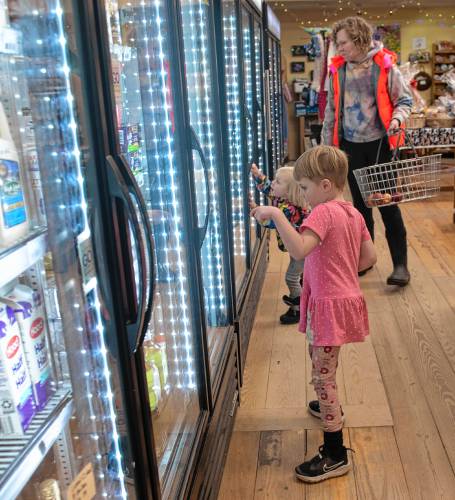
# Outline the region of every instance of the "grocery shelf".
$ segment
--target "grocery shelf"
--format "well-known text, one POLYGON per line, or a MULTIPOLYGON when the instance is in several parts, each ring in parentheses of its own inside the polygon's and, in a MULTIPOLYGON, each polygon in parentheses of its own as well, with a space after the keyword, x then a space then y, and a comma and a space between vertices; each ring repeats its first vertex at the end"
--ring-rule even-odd
POLYGON ((14 498, 19 494, 56 440, 61 432, 67 424, 72 414, 72 403, 71 392, 66 388, 58 391, 53 395, 44 409, 35 415, 29 427, 23 436, 14 437, 0 436, 0 499, 14 498))
POLYGON ((38 260, 44 256, 46 249, 46 228, 39 228, 31 232, 25 237, 9 248, 0 251, 0 288, 12 280, 26 270, 38 260))

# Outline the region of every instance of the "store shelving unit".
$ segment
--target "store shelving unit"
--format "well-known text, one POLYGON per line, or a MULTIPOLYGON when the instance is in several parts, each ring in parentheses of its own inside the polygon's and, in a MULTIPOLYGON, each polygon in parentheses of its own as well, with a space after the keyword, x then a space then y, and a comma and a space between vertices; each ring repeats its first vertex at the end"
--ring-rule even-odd
POLYGON ((440 65, 447 64, 447 65, 452 64, 455 68, 455 47, 452 49, 448 49, 440 50, 438 42, 433 44, 432 63, 433 82, 432 85, 432 97, 433 101, 438 97, 444 94, 446 87, 445 83, 434 78, 439 77, 443 75, 447 70, 442 70, 440 65))
POLYGON ((26 237, 19 241, 13 246, 4 250, 0 254, 0 288, 25 271, 39 260, 43 258, 46 250, 46 228, 38 228, 29 233, 26 237))
POLYGON ((2 438, 0 442, 0 498, 14 498, 20 493, 52 446, 68 424, 73 410, 73 404, 69 387, 59 390, 53 395, 44 409, 34 416, 32 423, 22 437, 2 438))

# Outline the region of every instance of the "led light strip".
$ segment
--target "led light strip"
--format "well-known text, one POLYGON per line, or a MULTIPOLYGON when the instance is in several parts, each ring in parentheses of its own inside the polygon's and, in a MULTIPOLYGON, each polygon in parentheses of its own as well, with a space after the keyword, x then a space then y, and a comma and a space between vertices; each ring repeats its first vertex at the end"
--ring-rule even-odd
POLYGON ((274 108, 273 104, 274 100, 274 72, 272 51, 269 46, 268 56, 269 66, 269 96, 270 116, 271 127, 272 137, 271 141, 272 143, 272 169, 276 171, 276 126, 274 114, 274 108))
MULTIPOLYGON (((148 90, 150 94, 152 103, 150 108, 153 119, 151 124, 154 134, 154 141, 158 144, 159 138, 157 127, 159 118, 156 113, 165 110, 166 143, 167 155, 167 173, 170 181, 171 205, 165 203, 163 192, 166 187, 162 170, 156 170, 158 186, 153 195, 158 197, 160 208, 165 212, 172 211, 169 219, 162 217, 161 222, 169 222, 171 226, 171 234, 164 232, 157 237, 163 237, 165 244, 171 235, 175 240, 175 247, 171 250, 166 244, 165 259, 166 278, 170 303, 175 301, 173 286, 176 278, 171 275, 170 250, 175 253, 177 262, 178 306, 171 305, 165 314, 170 314, 170 324, 171 332, 176 370, 174 374, 177 378, 176 386, 180 388, 186 386, 191 389, 195 387, 195 373, 193 365, 194 357, 191 342, 191 328, 188 313, 188 296, 186 292, 186 286, 185 267, 183 258, 182 237, 180 227, 182 223, 181 216, 182 209, 177 178, 177 170, 174 160, 174 142, 172 134, 172 122, 169 114, 171 98, 167 83, 166 61, 163 49, 163 37, 161 31, 162 20, 160 14, 163 3, 159 0, 154 0, 154 6, 156 15, 154 19, 156 26, 159 51, 159 73, 160 87, 157 89, 152 86, 152 72, 148 73, 150 85, 148 90), (179 354, 181 347, 177 342, 179 337, 182 333, 185 341, 186 366, 182 366, 179 354), (158 107, 153 105, 157 101, 163 104, 158 107), (178 313, 176 317, 174 310, 178 313)), ((145 2, 141 2, 142 8, 142 24, 147 25, 147 18, 145 10, 145 2)), ((147 34, 144 38, 147 54, 147 60, 151 57, 148 50, 148 39, 147 34)), ((159 164, 160 158, 157 150, 154 160, 159 164)))
MULTIPOLYGON (((250 32, 249 25, 243 28, 243 42, 244 64, 245 92, 245 96, 247 108, 254 122, 254 116, 252 111, 253 107, 252 73, 251 70, 251 53, 250 32)), ((254 123, 252 123, 248 120, 247 122, 250 128, 247 132, 247 145, 248 159, 252 158, 254 149, 253 140, 253 133, 254 123)), ((249 194, 253 201, 256 197, 256 185, 252 175, 249 175, 249 194)), ((257 223, 254 217, 250 217, 250 225, 253 230, 252 234, 256 234, 255 232, 257 223)), ((250 242, 254 245, 254 241, 250 242)))
POLYGON ((226 305, 226 298, 224 294, 223 276, 222 251, 219 216, 218 197, 216 186, 217 174, 214 151, 215 147, 213 143, 212 116, 211 108, 210 85, 208 77, 207 35, 206 37, 208 19, 204 23, 204 9, 209 10, 210 6, 204 1, 193 2, 193 7, 189 8, 190 22, 189 26, 191 33, 190 39, 193 43, 197 40, 201 42, 199 48, 192 46, 190 51, 185 47, 185 52, 191 57, 190 64, 187 68, 187 86, 190 76, 193 80, 196 89, 201 75, 198 69, 198 61, 202 63, 202 86, 203 95, 202 100, 198 92, 194 92, 197 116, 196 126, 208 156, 208 167, 209 186, 211 197, 211 211, 209 229, 210 243, 206 240, 210 247, 208 257, 209 261, 206 267, 202 261, 203 274, 205 275, 204 284, 208 281, 207 306, 208 310, 216 316, 218 311, 225 313, 226 305), (205 112, 206 122, 201 121, 201 115, 205 112), (203 134, 204 127, 208 131, 203 134), (214 258, 214 264, 210 261, 214 258), (196 19, 199 14, 199 21, 196 19))
POLYGON ((233 226, 234 256, 246 256, 245 241, 243 202, 243 175, 242 152, 240 126, 241 115, 239 107, 240 98, 238 86, 240 81, 237 78, 238 61, 237 54, 237 40, 236 15, 231 15, 223 17, 223 26, 225 43, 224 48, 226 72, 226 86, 227 106, 229 146, 229 155, 231 171, 232 213, 233 226))
MULTIPOLYGON (((258 104, 257 115, 257 122, 258 126, 257 135, 257 145, 258 149, 262 150, 263 142, 263 117, 262 84, 263 78, 261 60, 261 37, 256 28, 260 28, 259 24, 254 24, 254 43, 255 55, 256 87, 256 99, 258 104)), ((265 155, 263 150, 263 154, 259 158, 259 167, 264 173, 265 165, 265 155)), ((260 203, 264 204, 264 196, 262 192, 260 195, 260 203)))
MULTIPOLYGON (((87 218, 87 204, 85 193, 84 179, 81 172, 80 151, 78 147, 77 126, 73 110, 74 98, 71 92, 70 71, 66 54, 67 46, 64 28, 63 11, 58 0, 57 6, 54 12, 57 18, 58 24, 58 29, 57 38, 62 50, 63 64, 61 70, 65 78, 67 92, 66 97, 68 104, 69 126, 72 136, 72 141, 75 146, 72 152, 74 156, 77 173, 77 180, 79 185, 81 201, 81 207, 83 215, 83 233, 86 238, 90 238, 91 236, 87 218)), ((112 429, 112 439, 114 446, 115 454, 115 458, 117 462, 118 480, 120 484, 120 494, 122 498, 127 498, 127 493, 125 488, 123 471, 122 466, 122 456, 120 452, 119 437, 117 430, 116 417, 113 398, 114 398, 111 386, 111 374, 108 367, 107 356, 108 352, 105 345, 104 336, 104 327, 101 321, 101 307, 98 296, 98 283, 95 278, 94 284, 96 287, 92 292, 95 298, 96 318, 96 330, 99 335, 98 339, 103 362, 102 371, 104 375, 104 381, 107 387, 106 394, 102 395, 107 401, 107 406, 109 410, 109 414, 107 418, 103 415, 102 420, 110 422, 112 429)), ((91 436, 96 442, 100 438, 99 434, 95 433, 91 436)), ((90 417, 93 421, 97 418, 93 409, 90 417)), ((90 384, 91 375, 86 376, 88 389, 90 384)), ((89 353, 83 349, 82 354, 87 355, 88 359, 92 358, 89 353)), ((92 399, 92 393, 88 392, 87 396, 90 402, 92 399)), ((98 453, 96 457, 98 461, 102 461, 102 456, 98 453)), ((84 328, 80 326, 75 329, 82 333, 84 328)), ((107 497, 108 493, 105 490, 101 493, 103 497, 107 497)), ((104 474, 100 471, 99 478, 104 480, 104 474)), ((79 308, 81 304, 74 304, 74 308, 79 308)), ((61 178, 56 181, 61 183, 61 178)), ((55 151, 54 155, 59 154, 55 151)))

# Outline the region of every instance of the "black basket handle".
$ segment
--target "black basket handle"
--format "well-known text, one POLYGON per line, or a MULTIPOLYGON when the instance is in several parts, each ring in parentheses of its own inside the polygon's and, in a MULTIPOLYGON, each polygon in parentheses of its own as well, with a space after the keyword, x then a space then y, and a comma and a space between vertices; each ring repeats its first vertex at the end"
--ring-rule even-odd
MULTIPOLYGON (((417 152, 408 132, 404 129, 400 128, 397 132, 393 131, 391 133, 387 132, 386 136, 382 136, 379 145, 377 152, 375 164, 376 165, 378 164, 380 152, 384 138, 390 135, 397 135, 404 134, 405 139, 405 143, 407 143, 413 151, 415 157, 418 157, 417 152)), ((398 145, 393 151, 392 155, 391 162, 396 161, 400 150, 398 145)))

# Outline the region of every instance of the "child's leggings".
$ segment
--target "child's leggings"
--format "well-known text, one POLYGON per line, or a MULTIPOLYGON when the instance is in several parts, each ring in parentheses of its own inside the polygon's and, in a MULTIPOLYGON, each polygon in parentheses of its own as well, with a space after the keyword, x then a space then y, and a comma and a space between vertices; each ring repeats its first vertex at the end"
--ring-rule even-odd
POLYGON ((299 297, 301 292, 300 278, 303 271, 304 265, 304 260, 295 260, 290 255, 290 260, 285 276, 285 280, 289 290, 291 298, 299 297))
POLYGON ((315 389, 319 403, 321 414, 321 420, 323 424, 323 430, 327 432, 334 432, 342 429, 342 414, 337 391, 336 378, 336 373, 340 348, 339 346, 314 347, 310 343, 309 348, 309 352, 312 363, 312 378, 311 383, 315 389))

